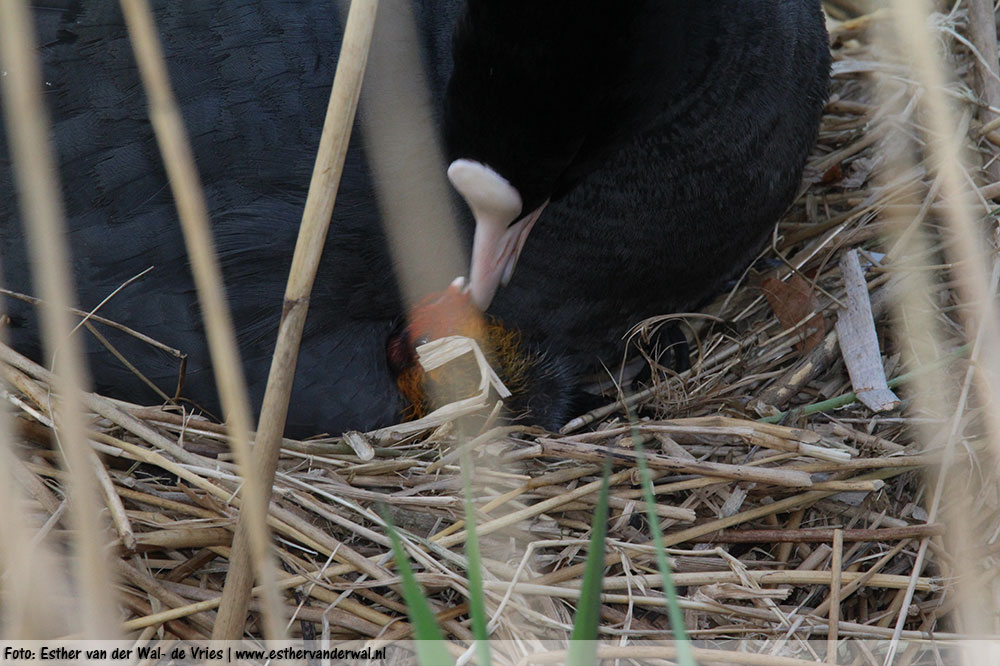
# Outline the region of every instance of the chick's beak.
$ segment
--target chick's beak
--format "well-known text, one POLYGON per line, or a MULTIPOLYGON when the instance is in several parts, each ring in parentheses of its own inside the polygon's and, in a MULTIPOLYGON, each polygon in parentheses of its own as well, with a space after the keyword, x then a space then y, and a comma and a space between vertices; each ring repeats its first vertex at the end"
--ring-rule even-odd
POLYGON ((486 310, 500 285, 509 282, 529 232, 544 208, 545 204, 521 217, 522 200, 520 194, 508 181, 487 165, 469 160, 460 159, 453 162, 448 169, 449 180, 469 205, 476 222, 468 288, 474 302, 481 310, 486 310))

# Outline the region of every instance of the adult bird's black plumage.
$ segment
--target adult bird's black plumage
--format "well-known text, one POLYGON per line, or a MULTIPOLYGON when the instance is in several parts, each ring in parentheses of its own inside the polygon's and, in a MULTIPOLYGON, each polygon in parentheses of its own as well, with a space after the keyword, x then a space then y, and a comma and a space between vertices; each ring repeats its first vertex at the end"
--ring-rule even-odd
MULTIPOLYGON (((451 157, 474 167, 452 171, 473 209, 509 223, 549 202, 522 251, 518 270, 491 308, 550 363, 544 397, 532 418, 553 425, 566 415, 573 374, 611 357, 625 328, 642 317, 698 303, 750 259, 794 193, 825 95, 828 57, 818 0, 661 0, 587 3, 471 0, 451 40, 462 0, 421 0, 415 4, 434 99, 445 99, 443 127, 451 157), (503 177, 491 183, 500 199, 479 200, 468 186, 483 174, 478 161, 503 177)), ((240 3, 191 1, 154 3, 170 71, 205 188, 252 399, 260 404, 280 313, 282 294, 343 29, 334 3, 309 0, 260 0, 240 3)), ((110 299, 99 312, 189 354, 184 395, 216 410, 214 380, 180 232, 117 3, 68 0, 69 9, 54 15, 44 10, 43 59, 82 308, 92 308, 125 281, 152 265, 154 269, 110 299)), ((364 154, 355 133, 311 304, 289 416, 289 433, 366 429, 394 422, 404 408, 385 354, 401 308, 364 154)), ((31 293, 10 168, 0 167, 0 237, 5 287, 31 293)), ((88 334, 87 349, 96 386, 104 392, 140 402, 157 397, 88 334)), ((178 362, 125 335, 102 327, 101 332, 169 394, 176 380, 178 362)), ((8 298, 9 338, 17 348, 40 358, 34 309, 8 298)))
POLYGON ((643 317, 696 307, 751 261, 796 193, 828 91, 830 53, 819 0, 646 0, 578 3, 567 0, 469 0, 455 33, 455 67, 445 102, 445 134, 453 181, 478 215, 470 286, 479 303, 505 320, 581 361, 614 361, 624 332, 643 317))
MULTIPOLYGON (((309 0, 260 0, 253 2, 191 1, 153 3, 172 83, 184 117, 207 198, 252 401, 260 405, 280 316, 284 288, 343 33, 338 3, 309 0)), ((130 278, 152 266, 151 271, 116 294, 97 312, 189 354, 183 395, 219 414, 206 340, 175 209, 148 118, 146 102, 117 0, 68 2, 62 10, 38 8, 47 103, 52 117, 80 306, 90 310, 130 278)), ((355 128, 324 257, 315 283, 288 420, 290 433, 303 434, 387 425, 397 421, 404 407, 386 360, 386 340, 403 311, 382 231, 359 128, 355 128)), ((4 286, 16 292, 33 293, 5 140, 0 137, 0 244, 4 286)), ((450 35, 458 2, 418 2, 421 36, 428 65, 440 90, 450 68, 450 35)), ((113 396, 141 402, 160 399, 82 328, 95 387, 113 396)), ((105 337, 170 396, 178 378, 179 361, 113 329, 97 326, 105 337)), ((5 336, 20 351, 41 359, 35 308, 7 297, 4 306, 12 321, 5 336)))

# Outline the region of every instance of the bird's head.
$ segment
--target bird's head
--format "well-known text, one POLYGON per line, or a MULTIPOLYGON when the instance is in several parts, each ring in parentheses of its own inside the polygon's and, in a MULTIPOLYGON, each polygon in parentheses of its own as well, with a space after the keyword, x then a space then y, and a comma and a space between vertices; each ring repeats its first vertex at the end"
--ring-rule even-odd
POLYGON ((474 339, 484 352, 489 363, 512 394, 505 404, 515 414, 529 414, 545 423, 559 421, 572 401, 573 384, 560 359, 532 350, 524 341, 518 331, 506 327, 495 317, 485 316, 475 303, 461 281, 457 281, 441 292, 431 294, 411 309, 406 325, 388 339, 387 350, 389 365, 395 374, 399 391, 409 405, 406 416, 416 418, 426 415, 434 406, 468 397, 479 391, 480 367, 469 354, 430 372, 425 371, 419 362, 416 347, 443 337, 459 335, 474 339))
POLYGON ((478 367, 472 362, 455 361, 431 372, 425 371, 419 361, 416 349, 423 344, 449 336, 462 336, 471 338, 485 348, 490 337, 490 326, 483 314, 475 305, 461 281, 457 281, 444 290, 427 296, 410 310, 406 323, 399 331, 391 336, 387 345, 387 354, 390 367, 396 376, 397 387, 409 406, 406 416, 420 418, 430 412, 434 403, 444 403, 470 396, 475 393, 479 383, 478 367))
POLYGON ((548 202, 560 198, 594 167, 615 131, 614 108, 619 99, 616 80, 628 50, 608 47, 608 35, 622 34, 632 15, 617 3, 597 3, 585 10, 566 0, 504 0, 469 0, 454 34, 454 67, 446 94, 444 116, 444 137, 449 161, 448 178, 472 211, 476 225, 468 287, 476 304, 485 311, 499 286, 508 282, 529 233, 548 202))

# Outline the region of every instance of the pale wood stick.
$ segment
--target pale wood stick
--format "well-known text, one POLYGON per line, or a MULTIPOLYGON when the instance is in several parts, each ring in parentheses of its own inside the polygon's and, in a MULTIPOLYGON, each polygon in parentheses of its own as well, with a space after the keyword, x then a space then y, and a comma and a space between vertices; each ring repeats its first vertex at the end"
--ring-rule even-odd
MULTIPOLYGON (((645 454, 647 464, 653 469, 666 469, 671 471, 732 479, 742 481, 751 481, 787 487, 809 487, 814 484, 808 474, 794 470, 773 469, 720 463, 691 461, 657 454, 645 454)), ((539 442, 545 455, 584 460, 588 462, 600 462, 609 457, 614 460, 630 463, 634 462, 638 456, 636 451, 627 449, 560 440, 540 438, 539 442)))
POLYGON ((123 546, 127 552, 131 553, 135 551, 136 545, 136 538, 120 497, 117 493, 112 479, 97 454, 91 451, 88 457, 94 470, 101 491, 115 527, 123 546))
MULTIPOLYGON (((581 477, 598 473, 600 469, 598 466, 583 466, 558 471, 536 477, 521 486, 496 497, 481 507, 479 511, 485 515, 497 508, 513 500, 532 489, 564 483, 581 477)), ((457 520, 445 529, 430 537, 430 541, 437 541, 463 528, 465 524, 465 520, 457 520)))
MULTIPOLYGON (((513 525, 522 520, 533 517, 585 495, 597 492, 601 486, 602 481, 594 481, 566 493, 559 497, 548 499, 526 508, 476 526, 476 533, 480 538, 495 531, 513 525)), ((465 541, 467 532, 463 531, 440 539, 437 543, 442 547, 448 548, 465 541)), ((614 474, 609 478, 609 485, 619 483, 632 474, 632 470, 628 469, 614 474)), ((695 520, 694 512, 690 510, 690 520, 695 520)))
POLYGON ((843 574, 842 570, 843 562, 843 531, 837 528, 834 533, 832 552, 830 590, 830 607, 826 662, 836 664, 837 660, 838 626, 840 615, 840 596, 843 574))
MULTIPOLYGON (((729 530, 693 538, 688 541, 694 543, 825 543, 832 540, 834 529, 818 528, 801 529, 789 527, 785 528, 737 530, 729 530)), ((944 524, 917 524, 912 526, 865 529, 842 529, 844 542, 888 542, 902 540, 907 541, 913 537, 932 536, 943 534, 945 530, 944 524)), ((847 596, 845 591, 841 596, 847 596)))
MULTIPOLYGON (((715 583, 741 583, 740 576, 744 576, 761 585, 829 585, 835 576, 832 571, 786 569, 782 570, 750 570, 742 572, 722 571, 674 572, 672 577, 678 587, 708 585, 715 583)), ((892 574, 876 574, 865 577, 866 572, 845 571, 841 573, 842 582, 852 583, 861 580, 868 587, 892 589, 904 589, 910 581, 910 575, 892 574)), ((609 577, 603 580, 602 591, 627 590, 642 582, 655 588, 659 580, 659 574, 649 574, 609 577)), ((918 580, 918 589, 925 592, 936 589, 935 579, 921 576, 918 580)), ((563 583, 555 588, 578 590, 582 584, 582 580, 577 579, 563 583)), ((494 586, 501 587, 501 582, 494 582, 494 586)), ((537 585, 533 583, 523 583, 527 586, 537 585)), ((509 580, 502 585, 510 585, 509 580)), ((540 585, 546 588, 554 586, 540 585)))

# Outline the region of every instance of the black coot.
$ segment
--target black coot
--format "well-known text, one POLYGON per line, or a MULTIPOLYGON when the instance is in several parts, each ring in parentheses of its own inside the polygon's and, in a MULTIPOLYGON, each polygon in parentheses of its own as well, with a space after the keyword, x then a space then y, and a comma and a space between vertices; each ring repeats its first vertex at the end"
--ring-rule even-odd
MULTIPOLYGON (((625 328, 643 316, 688 306, 711 294, 724 279, 748 261, 793 195, 826 92, 828 57, 818 0, 744 0, 589 3, 587 11, 563 1, 470 0, 454 42, 455 69, 444 113, 453 181, 481 220, 471 274, 474 296, 484 305, 523 247, 517 272, 493 302, 492 311, 522 332, 534 358, 543 359, 544 388, 525 386, 532 419, 552 425, 566 417, 574 373, 612 355, 625 328), (519 233, 548 200, 531 238, 519 233), (526 216, 529 221, 504 238, 508 224, 526 216)), ((253 402, 262 398, 287 272, 343 30, 334 3, 301 0, 247 2, 157 2, 156 17, 206 192, 253 402)), ((46 12, 43 58, 82 308, 90 309, 133 275, 154 268, 104 304, 99 312, 189 354, 184 395, 217 411, 208 353, 174 208, 146 114, 146 104, 116 2, 73 2, 55 20, 46 12)), ((397 420, 404 407, 387 356, 388 339, 402 314, 366 162, 355 134, 311 305, 289 417, 289 434, 374 428, 397 420)), ((462 0, 421 0, 417 11, 434 98, 441 100, 451 71, 451 34, 462 0)), ((0 168, 0 243, 6 287, 31 293, 10 170, 0 168)), ((91 369, 98 389, 137 402, 157 401, 154 393, 87 334, 91 369)), ((174 391, 179 363, 120 332, 101 327, 102 334, 168 394, 174 391)), ((34 308, 7 298, 8 336, 21 351, 40 357, 34 308)))
MULTIPOLYGON (((252 401, 260 405, 281 311, 283 292, 344 29, 335 1, 289 0, 162 2, 153 3, 172 81, 188 129, 211 214, 252 401)), ((219 414, 206 342, 176 212, 147 115, 146 102, 117 2, 68 2, 62 11, 38 7, 46 91, 60 166, 80 307, 90 310, 129 279, 152 266, 152 270, 111 298, 97 313, 189 354, 183 395, 219 414)), ((402 310, 382 232, 359 130, 355 129, 327 246, 315 285, 288 418, 290 435, 387 425, 398 421, 404 405, 386 361, 386 341, 402 310)), ((33 293, 4 138, 0 137, 0 248, 3 286, 18 292, 33 293)), ((418 15, 428 63, 440 97, 450 64, 450 35, 459 2, 420 2, 418 15)), ((96 389, 140 404, 161 399, 82 328, 96 389)), ((169 396, 177 385, 179 361, 113 329, 97 325, 111 343, 169 396)), ((36 312, 32 306, 7 297, 4 306, 12 321, 5 336, 18 350, 40 359, 36 312)))
POLYGON ((820 0, 650 0, 587 2, 585 11, 569 0, 469 0, 456 30, 453 74, 446 96, 445 129, 451 179, 477 218, 469 287, 478 304, 537 340, 573 357, 574 368, 595 367, 596 357, 611 363, 620 352, 622 335, 643 317, 697 307, 753 258, 795 195, 808 152, 814 144, 828 89, 830 55, 820 0))

